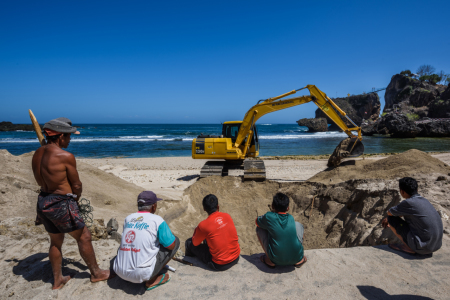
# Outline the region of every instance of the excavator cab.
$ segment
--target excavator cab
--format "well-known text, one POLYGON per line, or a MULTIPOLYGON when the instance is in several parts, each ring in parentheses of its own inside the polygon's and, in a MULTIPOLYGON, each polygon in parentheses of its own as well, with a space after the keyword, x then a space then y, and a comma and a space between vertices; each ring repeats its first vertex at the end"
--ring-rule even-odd
MULTIPOLYGON (((222 128, 222 134, 224 138, 230 138, 233 144, 234 143, 235 143, 237 138, 240 127, 241 127, 242 121, 230 121, 228 122, 224 122, 222 128)), ((256 125, 252 125, 252 132, 253 132, 249 147, 249 151, 247 151, 247 156, 254 157, 258 156, 259 154, 259 141, 257 132, 256 125)), ((245 145, 247 141, 247 137, 246 137, 241 145, 245 145)))
POLYGON ((222 132, 223 137, 227 138, 231 138, 233 144, 234 143, 235 143, 237 138, 240 127, 242 123, 242 121, 238 121, 234 122, 227 122, 223 123, 222 132))

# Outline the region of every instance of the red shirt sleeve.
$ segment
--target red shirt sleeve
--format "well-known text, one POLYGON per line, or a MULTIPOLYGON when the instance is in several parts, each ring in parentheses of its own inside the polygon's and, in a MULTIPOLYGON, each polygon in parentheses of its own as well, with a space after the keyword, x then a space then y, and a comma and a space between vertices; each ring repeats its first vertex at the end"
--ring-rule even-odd
POLYGON ((206 238, 206 233, 202 232, 201 227, 200 228, 201 222, 197 227, 194 232, 194 234, 192 238, 192 242, 194 246, 197 246, 201 244, 206 238))

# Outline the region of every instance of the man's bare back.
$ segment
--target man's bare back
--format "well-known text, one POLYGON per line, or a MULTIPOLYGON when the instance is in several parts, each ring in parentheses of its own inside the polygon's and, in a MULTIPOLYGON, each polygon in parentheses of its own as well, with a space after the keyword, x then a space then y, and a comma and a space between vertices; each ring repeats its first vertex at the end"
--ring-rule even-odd
POLYGON ((108 279, 111 275, 110 271, 99 268, 91 241, 91 235, 80 214, 77 202, 80 198, 82 190, 82 185, 76 167, 76 161, 74 155, 64 150, 69 145, 72 133, 79 134, 68 118, 59 118, 47 122, 44 126, 44 130, 48 144, 39 148, 35 153, 32 160, 32 167, 35 178, 42 190, 38 197, 37 208, 37 224, 42 223, 50 236, 50 242, 49 259, 51 263, 54 278, 53 289, 59 289, 72 278, 62 275, 62 254, 61 249, 66 232, 77 241, 80 253, 91 273, 91 282, 96 282, 108 279))
MULTIPOLYGON (((76 161, 74 155, 64 150, 58 145, 51 142, 50 144, 40 147, 35 153, 32 160, 32 167, 36 181, 41 187, 42 191, 47 193, 65 195, 70 193, 77 195, 77 199, 80 199, 82 189, 82 185, 76 168, 76 161)), ((62 147, 67 146, 63 144, 62 147)), ((68 138, 70 141, 70 136, 68 138)))

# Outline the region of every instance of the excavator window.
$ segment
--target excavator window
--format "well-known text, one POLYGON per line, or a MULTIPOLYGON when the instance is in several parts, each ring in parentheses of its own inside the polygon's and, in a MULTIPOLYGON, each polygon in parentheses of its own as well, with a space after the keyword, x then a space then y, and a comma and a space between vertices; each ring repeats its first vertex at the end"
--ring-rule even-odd
POLYGON ((257 129, 255 125, 253 128, 253 138, 251 142, 251 145, 255 145, 254 144, 258 145, 258 149, 259 151, 259 147, 258 138, 257 129))
POLYGON ((231 138, 233 143, 235 142, 238 134, 239 129, 241 124, 224 124, 223 127, 222 133, 224 137, 229 138, 231 138))

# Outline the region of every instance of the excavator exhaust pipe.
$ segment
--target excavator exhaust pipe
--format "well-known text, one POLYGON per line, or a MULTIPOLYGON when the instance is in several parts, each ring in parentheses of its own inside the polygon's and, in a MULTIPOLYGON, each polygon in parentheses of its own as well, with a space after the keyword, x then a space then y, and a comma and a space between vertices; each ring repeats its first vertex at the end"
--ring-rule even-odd
POLYGON ((328 161, 328 167, 334 167, 338 166, 343 158, 348 158, 361 156, 364 152, 364 146, 360 140, 356 137, 350 137, 352 138, 347 138, 340 142, 338 146, 335 149, 333 153, 330 157, 328 161))

